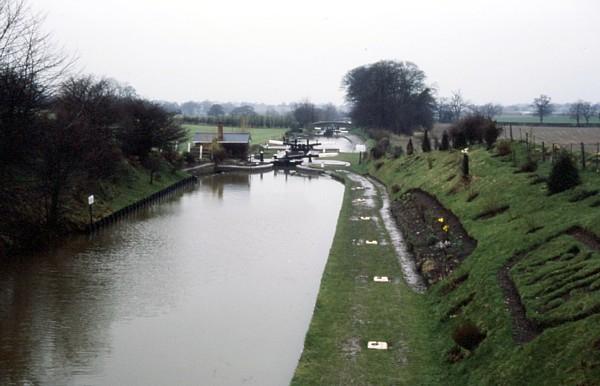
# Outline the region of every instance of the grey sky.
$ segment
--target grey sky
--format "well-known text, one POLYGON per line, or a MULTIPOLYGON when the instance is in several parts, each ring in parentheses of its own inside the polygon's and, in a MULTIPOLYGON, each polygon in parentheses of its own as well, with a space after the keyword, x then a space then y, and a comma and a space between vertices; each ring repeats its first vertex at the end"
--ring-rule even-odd
POLYGON ((266 0, 243 1, 223 0, 203 1, 173 0, 30 0, 31 7, 46 15, 45 27, 66 50, 79 56, 79 66, 87 73, 112 77, 133 85, 144 97, 177 101, 193 100, 248 101, 271 103, 292 102, 306 97, 315 102, 342 103, 341 79, 347 71, 357 66, 383 59, 410 60, 426 72, 428 82, 436 85, 441 96, 460 89, 465 97, 475 103, 494 101, 504 103, 528 102, 541 93, 549 94, 555 102, 569 102, 580 98, 600 103, 600 0, 555 1, 508 0, 496 1, 443 0, 349 1, 306 0, 298 1, 266 0))

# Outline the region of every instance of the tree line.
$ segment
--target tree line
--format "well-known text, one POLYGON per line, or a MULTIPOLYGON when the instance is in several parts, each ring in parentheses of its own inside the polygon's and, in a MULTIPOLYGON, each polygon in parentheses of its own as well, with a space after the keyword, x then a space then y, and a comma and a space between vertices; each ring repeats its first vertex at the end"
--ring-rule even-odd
POLYGON ((172 115, 159 105, 139 97, 133 88, 108 79, 96 79, 90 76, 70 76, 73 61, 54 47, 49 37, 40 30, 40 21, 21 0, 0 0, 0 180, 0 217, 4 219, 0 227, 0 253, 4 244, 19 236, 29 240, 42 229, 52 232, 62 229, 68 199, 89 193, 86 187, 116 178, 122 173, 126 162, 152 167, 158 158, 175 162, 177 157, 173 151, 175 143, 186 138, 186 132, 177 124, 172 115))

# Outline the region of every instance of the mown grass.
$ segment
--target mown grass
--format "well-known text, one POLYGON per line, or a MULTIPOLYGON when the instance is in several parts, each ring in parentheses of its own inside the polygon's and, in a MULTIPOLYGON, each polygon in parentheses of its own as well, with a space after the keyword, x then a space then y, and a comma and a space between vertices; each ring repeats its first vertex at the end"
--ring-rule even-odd
MULTIPOLYGON (((470 235, 478 240, 478 246, 451 277, 429 289, 425 297, 423 312, 429 314, 427 344, 443 374, 445 384, 528 384, 600 384, 600 313, 575 321, 568 321, 544 330, 537 338, 524 345, 517 345, 512 338, 512 323, 497 278, 498 271, 515 254, 532 249, 525 257, 522 264, 550 259, 574 244, 581 249, 579 260, 566 260, 555 264, 557 275, 543 279, 546 286, 555 285, 567 294, 549 315, 554 319, 566 320, 583 308, 600 304, 600 295, 595 275, 583 294, 581 287, 571 292, 568 286, 582 278, 575 274, 568 280, 569 272, 559 272, 579 266, 579 275, 591 272, 597 265, 598 254, 587 249, 568 235, 556 238, 558 234, 576 225, 600 235, 600 211, 592 206, 594 197, 576 201, 570 200, 577 191, 573 190, 549 196, 544 183, 532 184, 534 175, 548 177, 551 162, 542 163, 535 173, 514 173, 525 160, 524 149, 518 144, 517 159, 514 165, 510 158, 495 157, 493 153, 481 148, 472 149, 470 155, 471 183, 460 183, 460 152, 435 152, 381 161, 378 169, 372 161, 369 171, 389 186, 396 185, 401 189, 393 196, 397 198, 408 189, 421 188, 433 194, 460 218, 470 235), (447 353, 455 345, 451 338, 456 325, 468 320, 472 321, 488 335, 478 348, 454 365, 447 361, 447 353), (474 293, 474 299, 463 307, 457 318, 445 319, 449 309, 474 293), (451 280, 466 273, 470 276, 458 288, 448 294, 441 289, 451 280), (484 211, 508 205, 508 210, 489 219, 475 219, 484 211)), ((535 318, 544 299, 534 296, 539 287, 525 284, 531 278, 550 273, 550 266, 538 265, 521 274, 518 266, 511 271, 530 315, 535 318)), ((577 189, 591 191, 600 188, 600 174, 589 170, 582 172, 583 185, 577 189)))
MULTIPOLYGON (((248 132, 251 136, 251 144, 265 144, 269 139, 280 140, 287 129, 281 128, 248 128, 244 129, 239 127, 224 127, 224 132, 248 132)), ((196 132, 216 132, 217 130, 216 126, 210 125, 202 125, 184 124, 183 127, 188 131, 188 140, 191 140, 196 132)), ((182 150, 184 145, 187 151, 187 144, 183 144, 179 146, 182 150)))
MULTIPOLYGON (((423 297, 409 289, 402 279, 402 274, 393 248, 390 244, 379 215, 379 208, 366 208, 353 205, 352 200, 361 197, 362 191, 352 191, 353 182, 346 178, 346 190, 334 240, 323 276, 313 318, 305 340, 304 350, 292 382, 293 385, 370 385, 439 383, 431 359, 432 353, 429 349, 425 334, 428 315, 424 314, 423 297), (371 340, 388 342, 392 345, 389 351, 366 350, 367 342, 371 340), (387 284, 375 283, 371 280, 377 275, 384 275, 393 278, 393 283, 387 284), (353 240, 366 240, 377 239, 381 245, 353 245, 353 240), (373 221, 351 221, 355 216, 374 216, 378 218, 377 226, 373 221)), ((348 160, 355 155, 347 155, 348 160)))

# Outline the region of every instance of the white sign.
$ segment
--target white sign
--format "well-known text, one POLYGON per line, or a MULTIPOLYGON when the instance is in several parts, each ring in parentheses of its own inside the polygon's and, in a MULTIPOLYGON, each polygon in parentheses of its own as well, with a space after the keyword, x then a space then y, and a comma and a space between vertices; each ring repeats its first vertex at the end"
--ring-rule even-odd
POLYGON ((356 145, 355 148, 356 152, 366 152, 366 145, 360 144, 358 145, 356 145))
POLYGON ((88 204, 90 205, 94 204, 94 195, 90 195, 88 198, 88 204))

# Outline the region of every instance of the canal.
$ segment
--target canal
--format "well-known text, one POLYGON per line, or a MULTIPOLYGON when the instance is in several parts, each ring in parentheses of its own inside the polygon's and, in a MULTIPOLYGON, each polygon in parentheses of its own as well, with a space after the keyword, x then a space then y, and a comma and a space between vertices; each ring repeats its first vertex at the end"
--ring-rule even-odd
POLYGON ((264 174, 223 174, 203 178, 195 188, 103 231, 91 238, 77 236, 57 249, 4 264, 0 276, 0 384, 99 385, 283 385, 289 383, 302 350, 304 337, 312 315, 321 277, 334 234, 344 190, 343 185, 326 177, 308 177, 271 172, 264 174))

